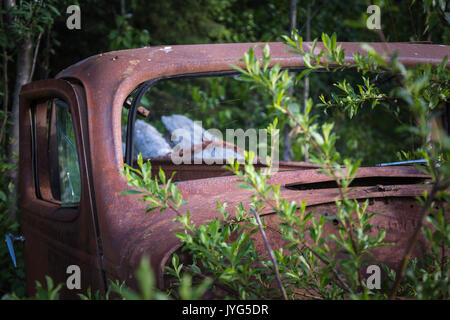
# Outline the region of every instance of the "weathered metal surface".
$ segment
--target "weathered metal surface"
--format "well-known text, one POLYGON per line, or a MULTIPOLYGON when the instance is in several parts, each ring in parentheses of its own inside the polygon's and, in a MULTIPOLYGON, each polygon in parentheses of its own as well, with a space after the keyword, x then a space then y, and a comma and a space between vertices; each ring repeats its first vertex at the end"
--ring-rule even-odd
MULTIPOLYGON (((20 177, 20 202, 22 221, 22 230, 26 239, 24 249, 27 286, 28 293, 32 294, 35 289, 35 280, 45 284, 45 275, 50 275, 56 283, 65 283, 67 277, 66 270, 69 265, 78 265, 83 271, 81 275, 81 286, 85 290, 89 286, 104 290, 96 229, 94 221, 94 213, 90 175, 90 158, 86 156, 87 127, 85 98, 80 88, 62 80, 44 80, 23 86, 20 96, 20 155, 19 159, 20 177), (78 208, 61 207, 61 202, 53 199, 47 172, 48 168, 47 149, 47 123, 46 119, 47 107, 46 103, 35 103, 50 98, 62 98, 70 105, 75 126, 82 183, 82 201, 78 208), (34 103, 36 110, 36 128, 35 135, 38 158, 37 174, 39 178, 39 189, 36 191, 33 175, 30 107, 34 103)), ((61 298, 73 297, 84 290, 77 290, 70 291, 64 286, 61 292, 61 298)))
MULTIPOLYGON (((29 293, 36 279, 42 281, 43 274, 64 278, 67 264, 81 264, 86 276, 83 281, 83 290, 88 284, 95 289, 103 289, 102 269, 107 278, 125 280, 133 278, 134 271, 143 253, 148 254, 158 277, 158 285, 162 288, 164 266, 171 254, 181 246, 172 233, 178 228, 172 220, 176 214, 169 210, 144 215, 146 205, 132 196, 118 194, 129 187, 119 170, 123 165, 121 129, 121 114, 124 101, 137 86, 147 80, 186 74, 229 71, 249 48, 257 46, 256 55, 260 57, 262 44, 248 43, 243 44, 195 45, 145 48, 104 53, 86 59, 64 70, 56 77, 61 80, 38 81, 24 87, 21 95, 20 170, 21 185, 20 190, 24 232, 27 239, 25 253, 29 293), (32 101, 57 95, 70 101, 77 124, 76 129, 82 179, 82 197, 78 209, 58 208, 53 204, 36 198, 31 161, 31 145, 29 108, 32 101), (80 85, 74 94, 75 82, 80 85)), ((367 199, 389 201, 384 207, 388 213, 377 222, 378 226, 388 226, 392 231, 392 240, 399 243, 410 236, 414 223, 402 223, 417 216, 406 209, 411 200, 426 188, 419 180, 427 177, 411 167, 379 168, 360 168, 357 176, 363 181, 350 192, 351 197, 362 200, 367 199), (388 177, 398 179, 401 183, 379 188, 377 183, 388 177)), ((332 202, 340 196, 336 188, 326 188, 330 179, 318 173, 314 165, 302 163, 284 163, 273 177, 271 183, 281 184, 281 195, 290 200, 306 200, 310 208, 318 208, 318 215, 324 210, 333 210, 332 202), (321 182, 320 188, 313 187, 321 182)), ((221 176, 179 182, 179 189, 188 203, 181 210, 189 209, 194 223, 200 224, 219 215, 215 209, 215 201, 228 202, 230 210, 240 201, 247 203, 249 192, 236 188, 237 180, 231 176, 221 176)), ((407 44, 392 44, 371 43, 376 51, 398 51, 399 60, 407 66, 423 63, 438 64, 450 51, 450 46, 407 44)), ((272 60, 286 68, 303 68, 303 60, 298 56, 287 52, 287 47, 279 43, 270 43, 272 60)), ((208 171, 211 167, 194 165, 170 168, 186 174, 181 180, 193 178, 208 171)), ((400 247, 379 252, 380 258, 396 264, 400 247)), ((362 52, 358 43, 340 43, 347 54, 346 61, 352 61, 351 53, 362 52)), ((272 227, 277 218, 268 210, 264 212, 272 227)), ((273 233, 271 240, 274 246, 281 245, 282 241, 273 233)), ((217 166, 212 168, 209 176, 216 176, 220 170, 217 166)), ((162 165, 170 169, 167 163, 154 161, 154 166, 162 165)), ((312 43, 305 43, 304 48, 308 50, 312 43)), ((319 43, 317 49, 324 47, 319 43)))

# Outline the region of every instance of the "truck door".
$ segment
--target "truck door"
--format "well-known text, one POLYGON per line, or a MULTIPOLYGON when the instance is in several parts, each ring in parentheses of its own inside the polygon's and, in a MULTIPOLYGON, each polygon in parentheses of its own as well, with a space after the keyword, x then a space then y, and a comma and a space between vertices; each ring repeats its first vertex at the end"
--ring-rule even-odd
POLYGON ((85 294, 88 289, 104 291, 104 280, 101 265, 101 248, 96 220, 94 199, 90 181, 89 146, 87 122, 87 110, 83 87, 60 79, 52 79, 33 82, 23 87, 20 96, 19 120, 20 124, 20 152, 19 156, 20 196, 19 204, 22 218, 21 226, 25 240, 24 251, 27 292, 30 296, 35 293, 36 280, 45 283, 45 275, 50 276, 56 284, 62 283, 61 298, 77 297, 78 292, 85 294))

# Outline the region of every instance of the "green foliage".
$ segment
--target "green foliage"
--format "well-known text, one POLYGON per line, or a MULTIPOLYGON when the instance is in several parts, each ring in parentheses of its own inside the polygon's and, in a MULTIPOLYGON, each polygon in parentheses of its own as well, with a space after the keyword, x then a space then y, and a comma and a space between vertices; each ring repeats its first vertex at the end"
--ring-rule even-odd
POLYGON ((2 297, 2 300, 59 300, 59 292, 62 288, 62 284, 54 285, 53 280, 49 276, 45 276, 46 284, 46 288, 38 281, 36 281, 36 293, 33 297, 27 298, 22 298, 23 296, 16 294, 18 293, 7 294, 2 297))
POLYGON ((406 278, 402 290, 406 292, 408 296, 416 297, 419 299, 426 299, 431 297, 434 299, 449 299, 450 295, 449 279, 450 273, 450 268, 448 258, 444 253, 448 251, 450 232, 450 223, 445 217, 443 208, 440 208, 436 211, 431 213, 426 218, 427 226, 423 227, 422 231, 428 241, 433 244, 430 251, 425 256, 422 262, 416 259, 412 259, 406 270, 406 278))
POLYGON ((58 284, 55 288, 53 281, 50 277, 47 276, 45 277, 46 281, 46 288, 43 287, 41 283, 37 280, 37 291, 35 297, 32 299, 41 300, 58 300, 59 298, 59 293, 58 293, 62 287, 62 284, 58 284))
POLYGON ((169 296, 157 290, 155 286, 155 279, 153 271, 150 267, 149 260, 147 257, 143 257, 139 266, 136 272, 136 278, 138 282, 139 292, 136 292, 126 286, 125 283, 120 283, 117 281, 110 283, 112 292, 117 293, 122 300, 167 300, 169 296))
POLYGON ((15 168, 9 164, 6 154, 0 155, 0 232, 1 240, 0 251, 0 265, 2 266, 0 274, 0 289, 1 294, 14 291, 20 295, 25 293, 24 281, 25 279, 23 258, 22 247, 22 243, 18 242, 14 242, 14 246, 17 263, 17 268, 14 267, 8 248, 5 241, 5 235, 10 233, 16 236, 19 232, 19 223, 17 219, 11 216, 10 209, 12 208, 11 199, 8 194, 12 192, 13 186, 9 180, 7 174, 10 170, 14 170, 15 168))
MULTIPOLYGON (((431 176, 433 187, 429 196, 425 192, 422 202, 423 214, 418 227, 422 226, 423 220, 435 201, 442 201, 445 208, 448 196, 445 190, 449 187, 450 179, 448 165, 449 150, 447 143, 449 135, 441 129, 433 129, 431 124, 436 116, 436 111, 443 108, 449 97, 448 85, 449 73, 447 66, 448 56, 444 58, 441 64, 434 68, 429 65, 424 65, 408 70, 397 60, 395 55, 387 62, 385 58, 380 56, 370 47, 366 45, 362 47, 368 52, 367 57, 359 54, 354 56, 356 62, 348 63, 343 59, 344 55, 339 47, 335 45, 335 37, 329 37, 323 34, 322 38, 326 49, 317 54, 304 52, 302 48, 302 41, 300 36, 294 40, 286 39, 288 43, 296 52, 314 62, 308 65, 309 70, 333 66, 336 70, 347 68, 356 68, 364 74, 369 73, 389 72, 396 76, 399 85, 388 94, 384 94, 384 99, 396 101, 402 99, 409 111, 417 121, 414 125, 407 128, 421 140, 423 145, 416 151, 427 160, 427 166, 421 170, 431 176)), ((440 224, 436 223, 433 217, 427 217, 428 222, 434 226, 434 230, 425 228, 424 232, 430 243, 435 268, 428 268, 434 264, 428 260, 427 268, 416 269, 406 268, 412 249, 417 238, 417 233, 411 238, 412 243, 404 257, 401 269, 392 290, 391 297, 395 297, 403 276, 406 271, 410 278, 415 280, 417 286, 421 279, 423 283, 417 288, 417 298, 441 298, 449 296, 447 290, 439 290, 448 286, 448 265, 445 251, 448 246, 448 230, 442 209, 440 213, 440 224), (438 241, 431 234, 441 235, 438 241), (428 291, 423 289, 428 284, 428 291)), ((380 93, 371 94, 367 79, 363 77, 367 90, 360 90, 359 95, 344 81, 336 85, 347 94, 342 97, 332 97, 342 107, 351 108, 350 118, 368 97, 376 102, 380 97, 380 93)), ((305 135, 309 134, 307 130, 303 130, 305 135)), ((322 97, 324 104, 329 105, 322 97)), ((343 188, 345 192, 345 183, 342 183, 343 188)))
MULTIPOLYGON (((250 218, 246 210, 240 207, 235 219, 231 220, 229 215, 226 211, 226 205, 218 205, 218 211, 223 215, 223 220, 230 222, 225 224, 218 218, 207 224, 196 227, 191 224, 189 213, 176 219, 182 224, 183 231, 175 234, 181 241, 186 244, 185 248, 193 257, 194 262, 189 267, 178 263, 178 259, 175 255, 173 261, 173 269, 169 269, 169 273, 178 275, 183 273, 183 277, 191 273, 197 277, 201 274, 206 274, 226 287, 232 298, 247 299, 254 299, 264 297, 267 291, 275 291, 267 285, 274 280, 274 275, 265 273, 265 265, 268 261, 256 253, 254 244, 250 236, 258 231, 256 222, 250 218), (230 235, 236 235, 235 239, 230 240, 230 235)), ((173 285, 177 285, 176 281, 173 285)))
POLYGON ((132 18, 132 14, 125 14, 127 15, 116 17, 116 29, 111 30, 108 36, 110 43, 109 50, 116 50, 137 48, 149 45, 150 39, 149 33, 146 29, 140 30, 132 27, 130 23, 130 19, 132 18))
MULTIPOLYGON (((269 176, 255 170, 251 161, 251 155, 247 155, 247 162, 244 166, 244 171, 239 170, 239 163, 231 163, 230 168, 242 181, 241 188, 250 189, 255 192, 250 206, 252 214, 261 210, 266 202, 274 207, 282 221, 280 225, 283 236, 290 244, 284 248, 292 252, 288 255, 281 249, 274 252, 289 298, 303 296, 317 298, 344 298, 344 288, 349 292, 356 291, 360 284, 358 279, 359 269, 369 262, 364 257, 373 249, 383 245, 384 231, 380 231, 378 237, 372 237, 365 234, 371 227, 369 220, 374 216, 365 212, 367 203, 362 207, 355 201, 338 202, 340 209, 337 217, 342 223, 338 236, 327 238, 322 233, 325 220, 324 215, 318 220, 309 213, 305 213, 305 203, 300 204, 300 214, 298 218, 297 203, 280 199, 279 186, 265 185, 269 176), (336 250, 331 251, 325 242, 333 242, 350 254, 348 258, 338 260, 347 278, 343 290, 341 285, 343 275, 337 277, 333 271, 337 264, 333 260, 336 250), (315 245, 308 246, 304 238, 308 233, 315 245), (323 287, 323 283, 334 283, 333 289, 323 287), (357 215, 357 220, 351 217, 355 211, 357 215), (353 231, 356 235, 356 239, 350 238, 353 231), (300 246, 304 249, 295 251, 300 246)), ((276 275, 272 270, 274 263, 264 256, 257 253, 251 236, 258 231, 258 222, 241 203, 233 216, 228 213, 226 205, 217 204, 217 209, 223 217, 217 218, 204 225, 196 226, 192 224, 189 211, 184 215, 179 212, 179 195, 172 198, 159 196, 152 201, 152 208, 157 202, 160 209, 173 208, 178 214, 176 220, 181 224, 182 232, 177 232, 176 236, 185 244, 184 248, 192 257, 193 263, 185 266, 175 254, 172 259, 172 266, 168 268, 168 273, 175 277, 172 286, 179 286, 180 295, 183 291, 182 279, 193 277, 212 283, 212 290, 220 295, 224 290, 230 298, 253 299, 280 298, 279 290, 271 284, 276 280, 276 275)), ((131 187, 144 186, 142 175, 150 172, 147 165, 140 163, 138 170, 144 174, 137 176, 128 176, 131 187)), ((155 184, 160 189, 154 194, 163 194, 167 186, 155 184)), ((146 196, 151 197, 151 192, 146 191, 146 196)), ((199 287, 207 287, 204 281, 199 287)), ((355 294, 351 297, 361 297, 355 294)), ((355 170, 349 170, 354 174, 355 170)))
POLYGON ((175 210, 179 209, 185 202, 177 188, 175 183, 172 183, 173 174, 168 180, 161 168, 159 171, 158 177, 151 177, 151 165, 149 161, 143 162, 142 154, 139 154, 137 161, 140 169, 136 169, 126 164, 122 173, 127 177, 128 183, 131 186, 139 190, 130 190, 122 191, 121 194, 142 194, 142 196, 137 200, 150 202, 149 203, 146 208, 146 214, 158 208, 162 212, 170 207, 175 210), (159 183, 164 184, 163 188, 159 187, 159 183))
POLYGON ((2 48, 15 49, 16 45, 26 38, 34 36, 40 32, 42 32, 53 24, 55 16, 60 16, 61 14, 59 9, 56 5, 58 1, 19 1, 15 6, 8 10, 4 9, 1 12, 2 15, 8 15, 12 17, 12 24, 4 25, 5 31, 0 38, 0 45, 2 48))
POLYGON ((14 268, 5 240, 5 235, 9 233, 16 235, 20 233, 19 222, 19 216, 15 216, 11 213, 18 211, 14 206, 14 189, 9 177, 11 172, 18 170, 10 162, 8 155, 10 145, 9 136, 11 112, 9 107, 11 99, 10 92, 14 78, 8 72, 8 64, 13 63, 23 40, 36 38, 53 25, 56 17, 61 15, 60 10, 57 5, 58 1, 15 1, 15 6, 7 9, 3 3, 0 12, 0 54, 2 61, 0 68, 2 75, 0 83, 2 101, 3 105, 0 114, 0 235, 1 239, 0 252, 0 293, 4 294, 13 291, 20 295, 25 294, 24 278, 25 280, 22 244, 17 242, 14 245, 18 268, 14 268))
MULTIPOLYGON (((356 200, 350 200, 336 201, 338 211, 336 217, 338 221, 337 234, 324 235, 323 230, 325 222, 325 216, 317 217, 306 211, 306 202, 298 203, 294 201, 290 202, 280 197, 280 186, 266 185, 266 181, 271 176, 265 176, 257 172, 251 164, 246 163, 243 172, 239 170, 239 164, 235 163, 231 165, 234 173, 246 184, 240 187, 251 188, 255 193, 252 205, 261 210, 265 205, 270 206, 280 217, 280 230, 283 238, 288 241, 287 245, 275 252, 289 297, 294 298, 301 296, 318 299, 335 299, 347 297, 358 298, 377 294, 366 289, 359 270, 372 262, 366 258, 372 250, 378 247, 388 245, 383 242, 385 231, 381 230, 376 237, 367 234, 372 227, 370 220, 376 213, 366 214, 367 202, 361 206, 356 200), (341 252, 345 258, 336 258, 336 252, 341 252), (311 240, 312 244, 308 244, 307 235, 311 240), (340 270, 339 275, 335 270, 340 270)), ((349 173, 345 179, 339 179, 334 176, 341 183, 343 192, 347 189, 350 182, 357 170, 357 166, 346 161, 346 168, 349 173)), ((328 166, 327 162, 321 162, 322 168, 328 172, 328 166)), ((328 132, 326 128, 326 137, 328 132)))
MULTIPOLYGON (((92 292, 92 288, 88 288, 86 294, 78 294, 80 300, 166 300, 171 299, 173 295, 184 300, 193 300, 200 299, 209 287, 211 283, 211 279, 206 279, 198 286, 193 286, 190 275, 185 275, 181 278, 179 283, 180 287, 178 292, 169 291, 165 293, 157 289, 155 285, 155 277, 150 265, 148 257, 143 256, 139 266, 136 271, 136 278, 139 289, 137 292, 127 286, 125 282, 111 281, 104 296, 99 290, 92 292)), ((52 279, 48 276, 45 276, 46 282, 46 288, 38 281, 36 281, 36 294, 28 299, 23 293, 19 294, 15 292, 3 295, 0 300, 60 300, 60 295, 59 293, 63 286, 62 282, 55 286, 52 279)))

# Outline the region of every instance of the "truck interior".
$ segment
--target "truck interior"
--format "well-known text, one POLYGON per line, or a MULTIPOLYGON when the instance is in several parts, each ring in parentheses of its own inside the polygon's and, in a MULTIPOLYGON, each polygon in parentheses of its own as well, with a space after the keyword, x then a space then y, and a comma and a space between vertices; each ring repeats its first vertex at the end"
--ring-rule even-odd
MULTIPOLYGON (((302 145, 302 141, 289 141, 291 123, 278 123, 279 133, 277 137, 271 136, 265 129, 277 118, 282 118, 278 111, 269 109, 270 97, 259 90, 255 90, 249 83, 240 80, 238 73, 230 72, 184 75, 150 80, 139 85, 125 100, 122 110, 122 144, 124 163, 137 167, 136 158, 140 152, 145 160, 151 160, 153 173, 156 173, 160 168, 170 175, 175 172, 174 181, 180 181, 230 175, 229 171, 223 167, 231 156, 241 162, 244 158, 244 150, 253 151, 256 155, 254 165, 258 168, 268 166, 265 157, 273 153, 275 159, 279 158, 278 171, 318 168, 315 164, 308 161, 308 150, 302 145), (286 143, 295 144, 300 147, 292 148, 290 157, 285 157, 286 143), (275 146, 277 138, 280 146, 275 146), (247 114, 253 115, 250 119, 247 114)), ((401 133, 394 133, 392 128, 398 126, 390 110, 381 107, 379 111, 381 121, 373 125, 379 129, 379 136, 388 138, 393 134, 401 137, 401 133)), ((371 166, 377 163, 397 160, 394 154, 386 156, 390 150, 379 150, 384 157, 372 158, 362 164, 371 166)), ((291 106, 294 113, 303 107, 303 89, 301 85, 298 91, 293 93, 296 99, 291 106)), ((333 88, 333 79, 340 79, 354 76, 351 72, 336 72, 328 84, 333 88)), ((324 118, 324 114, 334 115, 334 110, 316 110, 316 116, 324 118)), ((350 128, 355 121, 345 120, 340 126, 350 128)), ((388 76, 377 80, 380 86, 391 80, 388 76)), ((343 149, 351 153, 351 142, 344 142, 343 149)), ((291 70, 294 82, 298 74, 298 70, 291 70)), ((326 72, 316 72, 313 76, 320 77, 326 72)))

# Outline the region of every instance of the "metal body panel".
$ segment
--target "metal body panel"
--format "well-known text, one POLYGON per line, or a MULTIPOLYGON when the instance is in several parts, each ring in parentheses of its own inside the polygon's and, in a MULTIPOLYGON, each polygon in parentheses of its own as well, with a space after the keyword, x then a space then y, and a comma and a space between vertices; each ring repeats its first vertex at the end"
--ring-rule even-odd
POLYGON ((35 290, 35 280, 45 284, 45 275, 51 276, 55 283, 66 283, 67 276, 66 271, 68 266, 77 264, 81 269, 81 289, 69 291, 65 285, 61 292, 61 298, 68 298, 73 297, 78 293, 85 293, 85 289, 89 286, 96 290, 104 291, 104 282, 97 239, 90 185, 87 177, 90 170, 87 166, 85 150, 86 146, 85 127, 81 124, 82 114, 86 112, 81 88, 72 85, 66 81, 54 79, 38 81, 23 87, 20 96, 20 206, 22 213, 22 229, 26 240, 24 248, 27 284, 27 292, 31 295, 35 290), (31 161, 33 148, 31 141, 31 122, 30 109, 34 106, 42 109, 36 112, 36 130, 35 135, 38 158, 46 154, 46 106, 39 102, 52 98, 60 98, 66 101, 70 107, 76 136, 81 178, 81 200, 78 208, 62 207, 59 201, 52 199, 49 183, 43 178, 48 167, 47 163, 42 162, 36 173, 39 177, 39 184, 33 180, 33 166, 31 161), (40 191, 35 190, 38 184, 40 191))

